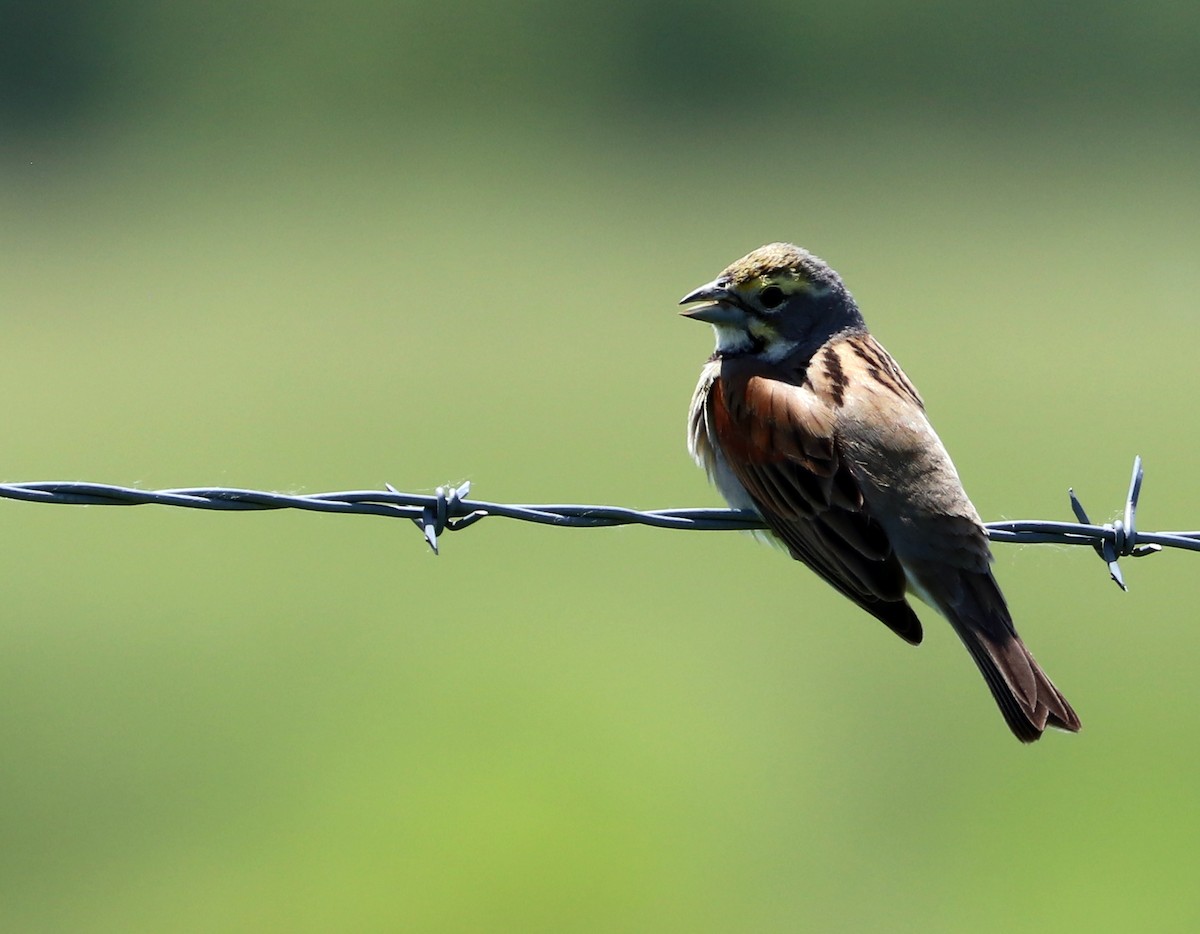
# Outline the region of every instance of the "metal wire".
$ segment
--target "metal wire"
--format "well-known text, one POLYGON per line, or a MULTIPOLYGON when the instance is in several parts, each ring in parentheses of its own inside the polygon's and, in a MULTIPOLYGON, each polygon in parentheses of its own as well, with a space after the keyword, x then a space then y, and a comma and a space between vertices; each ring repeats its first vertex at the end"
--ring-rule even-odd
MULTIPOLYGON (((486 517, 500 517, 562 527, 593 528, 637 524, 659 528, 701 531, 755 530, 767 528, 754 511, 688 508, 643 511, 622 507, 595 505, 536 505, 502 504, 468 499, 470 484, 439 488, 431 495, 404 493, 387 484, 387 491, 352 491, 297 495, 219 487, 148 491, 96 483, 43 481, 0 485, 0 497, 28 502, 79 505, 161 505, 208 510, 239 511, 291 509, 412 519, 436 554, 442 532, 461 530, 486 517)), ((1072 489, 1068 491, 1077 523, 1036 520, 989 522, 985 526, 991 541, 1035 544, 1090 545, 1105 562, 1114 583, 1127 590, 1118 562, 1121 557, 1142 557, 1168 547, 1200 551, 1200 532, 1143 532, 1136 529, 1136 514, 1143 476, 1141 457, 1136 457, 1122 518, 1106 524, 1093 524, 1072 489)))

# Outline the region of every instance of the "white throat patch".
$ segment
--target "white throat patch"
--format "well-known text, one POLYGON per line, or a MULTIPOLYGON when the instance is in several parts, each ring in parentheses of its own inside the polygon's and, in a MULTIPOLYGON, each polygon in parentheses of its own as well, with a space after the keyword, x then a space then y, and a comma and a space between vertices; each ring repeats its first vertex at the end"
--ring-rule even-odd
POLYGON ((716 339, 716 352, 726 354, 732 354, 744 352, 750 350, 753 344, 749 334, 743 328, 730 324, 712 324, 716 339))

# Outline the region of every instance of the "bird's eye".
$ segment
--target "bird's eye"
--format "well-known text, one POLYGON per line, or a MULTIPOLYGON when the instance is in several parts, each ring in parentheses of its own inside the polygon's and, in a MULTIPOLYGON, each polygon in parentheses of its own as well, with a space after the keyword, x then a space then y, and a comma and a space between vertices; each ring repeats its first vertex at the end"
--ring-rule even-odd
POLYGON ((766 287, 760 292, 759 299, 762 305, 767 308, 774 308, 780 305, 784 299, 784 294, 781 288, 775 285, 771 285, 766 287))

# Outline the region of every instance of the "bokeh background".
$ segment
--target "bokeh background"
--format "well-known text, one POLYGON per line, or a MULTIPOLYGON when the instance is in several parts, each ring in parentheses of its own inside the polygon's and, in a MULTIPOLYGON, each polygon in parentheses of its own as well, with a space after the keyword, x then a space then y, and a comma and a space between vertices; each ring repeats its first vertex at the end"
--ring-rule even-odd
MULTIPOLYGON (((1101 520, 1117 514, 1136 452, 1146 457, 1143 528, 1197 527, 1196 296, 1200 289, 1200 6, 1174 3, 737 3, 624 0, 589 6, 537 2, 178 3, 0 2, 0 277, 4 480, 78 479, 145 486, 225 485, 302 492, 394 486, 416 492, 469 477, 483 499, 660 507, 719 503, 684 452, 684 412, 712 335, 675 315, 677 298, 759 243, 790 238, 840 269, 877 333, 917 382, 984 518, 1069 518, 1068 485, 1101 520)), ((1010 737, 965 652, 929 612, 926 644, 914 651, 787 560, 734 533, 558 530, 490 520, 447 540, 435 558, 409 524, 369 518, 3 504, 0 670, 0 929, 11 931, 831 931, 1194 930, 1199 918, 1196 791, 1200 754, 1196 557, 1176 552, 1124 565, 1132 591, 1122 595, 1087 549, 997 546, 997 566, 1024 637, 1084 718, 1085 731, 1023 748, 1010 737)))

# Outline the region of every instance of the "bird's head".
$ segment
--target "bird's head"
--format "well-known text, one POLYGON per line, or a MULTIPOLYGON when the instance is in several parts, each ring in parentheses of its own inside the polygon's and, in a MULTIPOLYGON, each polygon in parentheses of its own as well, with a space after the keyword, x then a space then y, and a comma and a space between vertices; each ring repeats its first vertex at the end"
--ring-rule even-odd
POLYGON ((789 243, 772 243, 756 250, 726 268, 718 278, 687 294, 679 304, 704 303, 682 312, 684 316, 711 324, 716 332, 717 356, 755 355, 776 361, 796 351, 812 351, 835 334, 866 330, 861 315, 837 273, 822 260, 803 249, 789 243))

